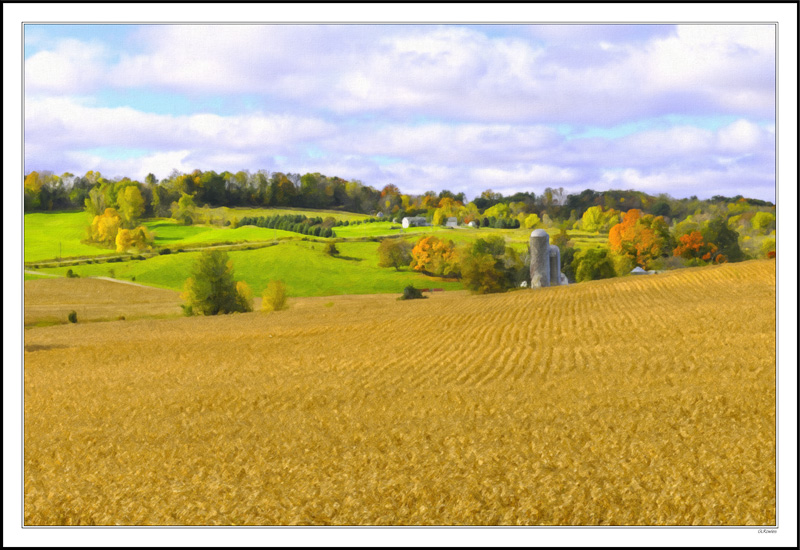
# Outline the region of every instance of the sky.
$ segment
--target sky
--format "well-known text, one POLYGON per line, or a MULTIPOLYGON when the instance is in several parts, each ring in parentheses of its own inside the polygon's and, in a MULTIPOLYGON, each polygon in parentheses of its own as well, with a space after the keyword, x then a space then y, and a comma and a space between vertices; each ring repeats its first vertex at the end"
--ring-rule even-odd
POLYGON ((775 26, 771 24, 589 25, 218 24, 86 25, 34 24, 24 26, 24 169, 81 174, 93 169, 108 177, 142 178, 152 171, 160 180, 176 170, 317 172, 381 188, 391 182, 408 194, 447 189, 473 198, 488 188, 506 194, 563 187, 566 191, 632 189, 675 197, 727 195, 775 201, 775 26))

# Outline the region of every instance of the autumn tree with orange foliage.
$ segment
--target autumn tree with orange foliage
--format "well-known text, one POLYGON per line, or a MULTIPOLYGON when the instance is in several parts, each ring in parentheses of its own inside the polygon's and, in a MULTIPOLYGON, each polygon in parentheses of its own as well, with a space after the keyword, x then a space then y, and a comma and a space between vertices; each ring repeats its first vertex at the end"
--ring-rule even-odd
POLYGON ((698 231, 691 231, 693 232, 680 236, 680 243, 673 251, 673 256, 679 256, 689 261, 691 265, 702 265, 702 262, 725 263, 729 260, 726 255, 721 253, 716 245, 710 242, 706 242, 702 234, 698 231))
POLYGON ((623 221, 611 227, 609 234, 609 244, 612 251, 630 257, 641 267, 647 268, 647 264, 661 256, 669 243, 669 235, 666 223, 662 216, 655 217, 651 215, 642 216, 641 210, 631 209, 624 216, 623 221))
POLYGON ((412 257, 411 264, 412 269, 434 275, 441 276, 451 275, 458 271, 457 264, 457 256, 454 244, 451 240, 446 241, 433 236, 428 236, 420 239, 411 252, 412 257))

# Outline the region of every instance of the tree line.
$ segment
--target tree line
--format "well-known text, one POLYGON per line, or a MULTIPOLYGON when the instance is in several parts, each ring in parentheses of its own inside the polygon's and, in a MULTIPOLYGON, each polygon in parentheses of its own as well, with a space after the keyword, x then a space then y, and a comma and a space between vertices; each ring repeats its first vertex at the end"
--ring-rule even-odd
POLYGON ((418 195, 402 193, 396 185, 388 184, 379 190, 360 181, 327 176, 317 173, 297 174, 260 170, 256 172, 241 171, 234 173, 196 170, 190 173, 173 172, 160 181, 151 173, 141 182, 126 177, 109 179, 92 170, 80 177, 68 172, 59 175, 46 171, 28 173, 24 179, 24 208, 25 212, 66 210, 84 208, 87 200, 116 208, 118 194, 131 184, 138 187, 144 202, 144 217, 170 217, 174 203, 178 203, 184 195, 190 196, 194 205, 217 207, 292 207, 316 209, 329 209, 368 214, 381 214, 391 219, 423 215, 435 224, 454 216, 463 224, 481 217, 501 220, 516 219, 523 225, 526 218, 535 213, 543 220, 578 220, 591 207, 622 211, 638 209, 647 214, 682 219, 700 209, 704 211, 715 205, 733 203, 743 200, 749 207, 773 207, 773 203, 751 198, 717 196, 704 200, 693 197, 676 199, 664 194, 654 196, 635 190, 614 190, 598 192, 588 189, 576 194, 566 194, 562 188, 545 188, 541 195, 528 191, 505 196, 488 188, 469 202, 463 192, 456 193, 446 190, 438 192, 429 191, 418 195))

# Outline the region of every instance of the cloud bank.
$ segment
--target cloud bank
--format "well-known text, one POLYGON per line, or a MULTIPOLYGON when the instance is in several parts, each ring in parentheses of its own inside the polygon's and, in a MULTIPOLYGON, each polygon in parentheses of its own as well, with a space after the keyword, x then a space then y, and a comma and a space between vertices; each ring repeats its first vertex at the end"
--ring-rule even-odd
POLYGON ((475 196, 488 187, 505 193, 561 186, 568 190, 630 188, 676 196, 744 195, 773 201, 775 194, 775 33, 772 25, 533 25, 529 26, 343 25, 153 25, 128 28, 118 41, 87 26, 60 28, 59 38, 41 42, 49 27, 33 26, 25 63, 25 170, 88 171, 142 178, 150 171, 163 178, 173 169, 317 171, 380 187, 391 182, 407 192, 448 189, 475 196))

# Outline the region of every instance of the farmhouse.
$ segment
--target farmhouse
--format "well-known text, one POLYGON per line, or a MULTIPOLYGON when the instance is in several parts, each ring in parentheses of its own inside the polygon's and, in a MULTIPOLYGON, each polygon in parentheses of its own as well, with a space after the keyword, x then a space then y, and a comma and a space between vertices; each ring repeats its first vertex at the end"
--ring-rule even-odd
POLYGON ((404 217, 402 221, 402 228, 428 226, 429 224, 425 217, 404 217))
POLYGON ((446 227, 453 228, 459 227, 458 226, 458 222, 456 217, 449 217, 446 223, 446 227))
POLYGON ((638 275, 653 274, 653 272, 647 271, 638 266, 637 266, 629 273, 632 275, 638 275))

